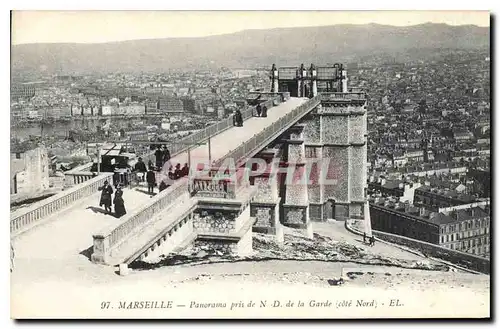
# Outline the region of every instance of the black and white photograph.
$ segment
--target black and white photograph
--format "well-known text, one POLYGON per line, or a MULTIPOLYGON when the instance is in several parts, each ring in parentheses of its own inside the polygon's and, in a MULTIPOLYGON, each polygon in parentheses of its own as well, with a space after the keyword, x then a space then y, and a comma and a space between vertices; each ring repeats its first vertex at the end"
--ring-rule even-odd
POLYGON ((282 11, 66 10, 14 10, 10 11, 10 314, 12 319, 485 319, 491 318, 491 149, 491 12, 487 11, 289 11, 282 11))

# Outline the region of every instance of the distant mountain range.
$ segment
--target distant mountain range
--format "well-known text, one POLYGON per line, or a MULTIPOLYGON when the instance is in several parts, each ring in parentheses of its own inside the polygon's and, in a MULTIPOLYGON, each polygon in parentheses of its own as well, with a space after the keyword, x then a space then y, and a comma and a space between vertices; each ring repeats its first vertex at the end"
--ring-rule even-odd
POLYGON ((279 65, 296 65, 300 63, 314 63, 321 64, 362 60, 379 54, 396 58, 403 56, 423 56, 441 49, 489 49, 490 37, 490 28, 470 25, 456 26, 429 23, 420 25, 401 27, 373 24, 361 25, 338 25, 315 27, 281 28, 262 30, 248 30, 231 34, 194 38, 175 38, 140 40, 94 44, 72 44, 68 43, 36 44, 25 44, 12 46, 12 71, 37 71, 44 70, 57 73, 110 72, 114 71, 133 72, 163 72, 170 68, 233 67, 265 67, 275 63, 279 65))

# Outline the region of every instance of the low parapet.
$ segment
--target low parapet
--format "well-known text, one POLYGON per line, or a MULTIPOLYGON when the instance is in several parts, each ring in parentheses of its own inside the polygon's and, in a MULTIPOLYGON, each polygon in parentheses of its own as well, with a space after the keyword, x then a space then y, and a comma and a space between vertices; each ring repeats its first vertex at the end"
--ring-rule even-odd
POLYGON ((40 223, 47 218, 61 210, 70 206, 76 202, 80 201, 84 198, 89 196, 97 192, 99 187, 103 185, 104 181, 108 180, 112 177, 112 173, 104 173, 87 181, 39 202, 34 203, 30 206, 11 213, 10 224, 10 230, 11 234, 16 235, 21 233, 40 223))

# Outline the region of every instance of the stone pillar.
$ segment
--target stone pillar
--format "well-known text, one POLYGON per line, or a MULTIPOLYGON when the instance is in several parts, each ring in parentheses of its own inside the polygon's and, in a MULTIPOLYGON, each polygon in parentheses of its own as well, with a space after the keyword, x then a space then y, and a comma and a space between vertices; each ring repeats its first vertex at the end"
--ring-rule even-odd
POLYGON ((274 149, 270 150, 266 150, 259 153, 258 157, 266 161, 267 165, 266 171, 258 176, 252 176, 253 185, 257 187, 257 193, 256 195, 251 203, 251 215, 255 220, 253 227, 253 232, 276 235, 275 236, 278 243, 282 243, 284 239, 283 234, 283 228, 279 220, 279 206, 280 202, 278 186, 277 171, 273 170, 274 162, 278 150, 274 149))
POLYGON ((317 72, 315 67, 314 64, 311 64, 310 73, 311 79, 311 83, 312 97, 318 96, 317 95, 317 72))
POLYGON ((299 77, 297 81, 297 97, 303 97, 302 94, 302 81, 300 77, 299 77))
POLYGON ((347 93, 348 92, 347 81, 348 81, 347 74, 346 69, 342 70, 342 91, 343 93, 347 93))
POLYGON ((304 66, 304 64, 301 64, 300 72, 301 80, 302 80, 301 87, 302 87, 301 92, 301 97, 306 97, 310 96, 306 94, 306 84, 307 72, 304 66))
POLYGON ((125 276, 129 274, 129 269, 127 264, 125 263, 123 264, 119 264, 119 273, 121 276, 125 276))
POLYGON ((309 209, 308 188, 307 184, 308 180, 306 166, 305 156, 304 133, 303 133, 305 125, 299 124, 289 128, 290 137, 287 141, 288 148, 288 152, 286 174, 286 178, 284 183, 285 191, 285 198, 283 206, 283 225, 306 230, 307 237, 312 238, 313 234, 312 226, 309 215, 309 209))
POLYGON ((273 64, 271 73, 272 75, 272 79, 271 92, 275 92, 276 94, 279 90, 278 83, 279 78, 278 75, 278 71, 276 68, 275 64, 273 64))
POLYGON ((101 234, 97 234, 93 236, 93 252, 91 256, 91 260, 93 263, 102 264, 107 264, 109 256, 110 250, 109 241, 108 237, 101 234))

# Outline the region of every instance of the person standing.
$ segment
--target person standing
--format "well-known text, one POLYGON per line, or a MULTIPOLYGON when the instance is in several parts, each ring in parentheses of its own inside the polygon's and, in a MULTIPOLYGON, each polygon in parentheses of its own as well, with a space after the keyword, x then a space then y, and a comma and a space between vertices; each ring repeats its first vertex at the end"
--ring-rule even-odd
POLYGON ((236 110, 235 110, 232 117, 233 119, 233 126, 237 126, 238 125, 237 121, 237 117, 236 110))
POLYGON ((163 153, 159 146, 158 146, 156 151, 155 152, 156 166, 156 168, 159 172, 163 166, 163 153))
POLYGON ((259 103, 256 107, 257 116, 260 117, 261 115, 261 113, 262 109, 260 104, 259 103))
POLYGON ((138 161, 135 165, 134 168, 137 173, 139 177, 140 181, 144 181, 144 176, 147 171, 147 169, 145 164, 143 161, 142 157, 140 157, 139 156, 138 161))
POLYGON ((241 112, 239 109, 237 109, 235 115, 236 124, 238 127, 242 127, 243 125, 243 120, 241 112))
POLYGON ((170 160, 171 157, 170 152, 166 146, 164 147, 163 156, 163 163, 165 163, 170 160))
POLYGON ((104 205, 106 211, 109 215, 111 212, 111 205, 113 190, 111 186, 109 185, 108 181, 105 181, 102 187, 98 187, 101 192, 102 190, 101 195, 99 207, 104 205))
POLYGON ((126 211, 124 203, 122 186, 123 185, 119 184, 116 191, 115 196, 113 201, 115 209, 115 215, 118 219, 119 218, 126 214, 126 211))
POLYGON ((149 168, 149 170, 146 175, 146 179, 148 184, 148 193, 153 194, 154 192, 154 187, 156 183, 156 176, 152 168, 149 168))
POLYGON ((116 190, 116 188, 120 182, 120 175, 119 170, 120 169, 116 168, 114 169, 114 173, 112 177, 113 185, 115 188, 116 190))
POLYGON ((267 117, 267 110, 268 110, 266 106, 264 105, 262 108, 262 115, 260 116, 264 117, 267 117))
POLYGON ((189 175, 189 168, 187 163, 186 162, 181 170, 181 177, 184 177, 189 175))

